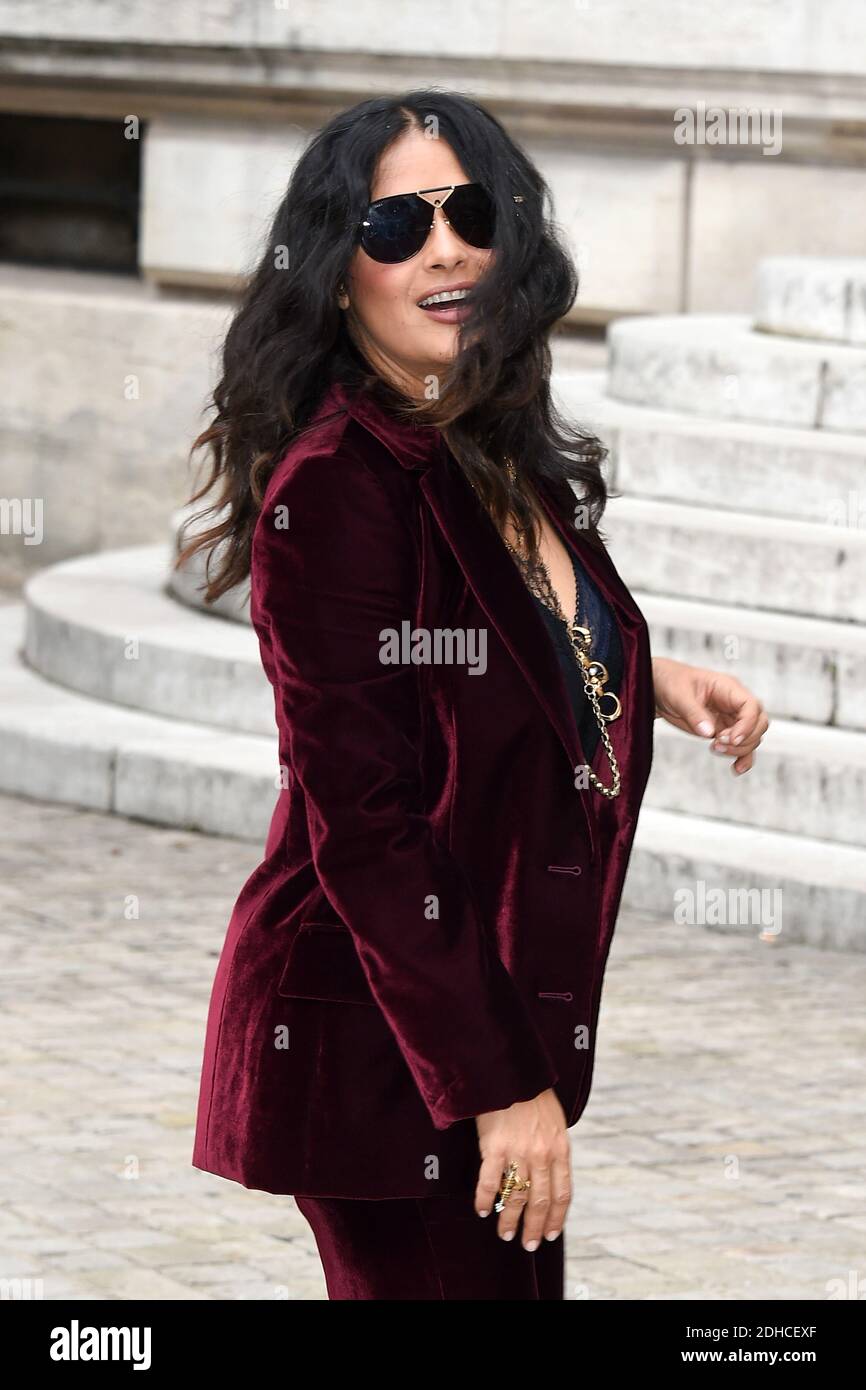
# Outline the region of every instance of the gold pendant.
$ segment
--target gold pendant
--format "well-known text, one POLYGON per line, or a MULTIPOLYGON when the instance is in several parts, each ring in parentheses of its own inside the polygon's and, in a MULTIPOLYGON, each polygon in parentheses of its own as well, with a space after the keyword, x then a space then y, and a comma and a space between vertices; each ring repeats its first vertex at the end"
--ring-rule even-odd
MULTIPOLYGON (((587 679, 587 683, 592 689, 599 703, 606 697, 613 701, 615 707, 611 713, 605 714, 599 707, 599 715, 607 722, 611 722, 620 717, 622 706, 619 697, 612 691, 605 691, 604 686, 609 679, 609 673, 605 664, 589 656, 587 652, 583 651, 578 654, 583 669, 587 679)), ((584 629, 577 629, 575 624, 575 631, 587 631, 584 629)))
POLYGON ((602 691, 599 697, 599 706, 603 698, 609 698, 613 700, 615 704, 615 708, 613 713, 607 714, 600 710, 601 716, 606 722, 611 722, 619 718, 622 710, 621 702, 616 694, 612 691, 602 691))

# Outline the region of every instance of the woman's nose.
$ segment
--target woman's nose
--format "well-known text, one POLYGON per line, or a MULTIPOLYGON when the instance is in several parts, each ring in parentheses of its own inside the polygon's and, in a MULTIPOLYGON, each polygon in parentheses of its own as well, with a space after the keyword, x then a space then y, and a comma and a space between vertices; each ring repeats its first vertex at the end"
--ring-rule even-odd
POLYGON ((437 260, 461 257, 465 254, 465 244, 457 235, 447 220, 446 206, 435 208, 432 227, 424 250, 428 256, 434 256, 437 260))

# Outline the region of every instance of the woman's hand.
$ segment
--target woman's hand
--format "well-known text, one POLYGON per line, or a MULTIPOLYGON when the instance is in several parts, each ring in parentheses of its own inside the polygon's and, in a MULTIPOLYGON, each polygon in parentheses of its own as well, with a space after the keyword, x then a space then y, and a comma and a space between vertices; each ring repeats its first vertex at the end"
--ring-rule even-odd
POLYGON ((734 677, 727 674, 689 665, 669 658, 654 657, 652 661, 656 714, 680 729, 705 737, 713 737, 712 750, 736 758, 731 768, 738 776, 752 768, 753 755, 769 725, 769 721, 759 700, 734 677))
POLYGON ((507 1199, 499 1218, 498 1235, 507 1241, 513 1238, 523 1213, 523 1245, 526 1250, 534 1250, 543 1238, 554 1239, 561 1233, 571 1196, 571 1161, 565 1113, 554 1090, 549 1088, 530 1101, 516 1103, 507 1109, 485 1113, 475 1118, 482 1160, 474 1207, 482 1217, 491 1213, 502 1182, 502 1176, 512 1162, 516 1163, 520 1179, 531 1181, 530 1191, 513 1191, 507 1199))

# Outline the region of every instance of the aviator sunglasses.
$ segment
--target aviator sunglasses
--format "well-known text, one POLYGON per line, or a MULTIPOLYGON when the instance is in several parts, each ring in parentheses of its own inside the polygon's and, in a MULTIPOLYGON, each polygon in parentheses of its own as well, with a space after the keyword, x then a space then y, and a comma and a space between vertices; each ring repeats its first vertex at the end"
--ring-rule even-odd
MULTIPOLYGON (((449 185, 381 198, 370 203, 364 220, 359 225, 361 246, 371 258, 381 263, 394 264, 408 260, 421 251, 433 226, 436 208, 447 204, 446 223, 452 226, 459 237, 468 244, 479 249, 489 249, 493 243, 496 219, 493 199, 479 182, 449 185)), ((516 202, 523 202, 522 196, 512 195, 516 202)))

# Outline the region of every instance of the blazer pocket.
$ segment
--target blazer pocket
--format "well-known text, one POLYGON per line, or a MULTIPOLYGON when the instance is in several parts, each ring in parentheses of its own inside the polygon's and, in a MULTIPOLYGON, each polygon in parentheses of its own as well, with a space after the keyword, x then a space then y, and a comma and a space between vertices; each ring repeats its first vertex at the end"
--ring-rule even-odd
POLYGON ((334 923, 302 921, 291 944, 277 987, 277 994, 287 997, 378 1006, 369 986, 348 927, 334 923))

